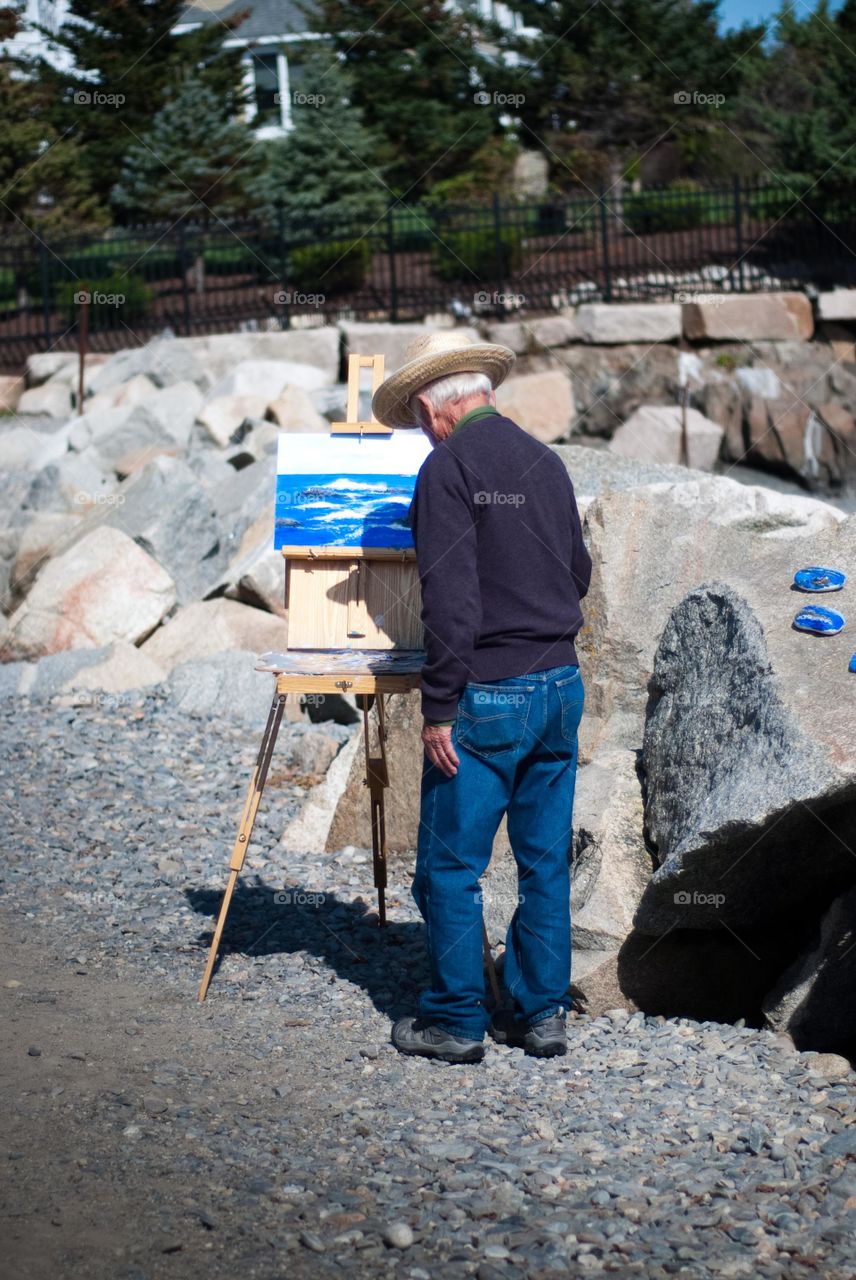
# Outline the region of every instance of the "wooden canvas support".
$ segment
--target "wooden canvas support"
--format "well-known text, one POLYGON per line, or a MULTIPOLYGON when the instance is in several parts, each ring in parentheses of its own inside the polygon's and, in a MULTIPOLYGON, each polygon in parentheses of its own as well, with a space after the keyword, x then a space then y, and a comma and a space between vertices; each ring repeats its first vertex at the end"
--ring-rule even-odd
POLYGON ((369 420, 359 420, 360 375, 363 368, 370 368, 372 372, 372 397, 384 380, 385 357, 381 354, 371 356, 349 355, 348 372, 347 414, 345 422, 332 422, 331 433, 391 435, 393 429, 377 421, 373 414, 369 420))

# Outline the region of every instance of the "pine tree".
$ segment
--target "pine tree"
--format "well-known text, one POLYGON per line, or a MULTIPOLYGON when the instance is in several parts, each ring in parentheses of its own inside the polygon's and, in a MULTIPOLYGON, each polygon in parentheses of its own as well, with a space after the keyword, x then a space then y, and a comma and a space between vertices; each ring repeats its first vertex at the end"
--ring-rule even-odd
POLYGON ((551 160, 553 180, 561 187, 614 178, 666 139, 686 156, 688 169, 702 170, 727 138, 726 118, 737 106, 741 78, 750 62, 763 57, 759 42, 762 29, 749 27, 721 36, 717 23, 717 0, 612 0, 609 5, 593 0, 508 0, 508 7, 519 17, 523 29, 493 28, 496 44, 509 65, 504 75, 509 90, 526 98, 519 110, 522 144, 542 148, 551 160))
MULTIPOLYGON (((0 52, 0 117, 3 121, 3 145, 0 149, 0 223, 6 235, 13 236, 30 226, 46 237, 99 228, 109 222, 109 214, 91 190, 77 143, 70 137, 59 134, 46 120, 50 89, 29 76, 26 65, 3 48, 0 52)), ((10 8, 0 10, 0 42, 10 41, 19 29, 20 13, 10 8)))
POLYGON ((133 217, 143 220, 178 220, 202 222, 243 214, 246 209, 246 187, 256 169, 254 136, 246 125, 225 119, 222 105, 213 90, 198 80, 188 79, 155 115, 148 130, 127 151, 119 179, 112 191, 113 202, 133 217))
POLYGON ((36 62, 40 80, 51 92, 50 121, 59 133, 67 133, 78 141, 93 189, 106 201, 128 149, 146 130, 178 80, 191 73, 216 92, 224 116, 237 116, 244 101, 239 51, 222 49, 230 27, 214 19, 198 29, 178 36, 173 31, 186 6, 183 0, 69 0, 68 16, 55 36, 42 29, 54 50, 62 51, 72 60, 69 70, 60 70, 42 57, 36 62))
POLYGON ((852 50, 856 44, 856 0, 849 0, 833 15, 827 0, 820 0, 815 11, 800 16, 790 3, 779 13, 766 81, 767 117, 775 139, 775 169, 785 180, 794 198, 804 195, 806 206, 828 221, 852 221, 856 182, 856 149, 853 132, 856 92, 852 50))
POLYGON ((414 200, 434 183, 457 174, 499 128, 497 114, 473 100, 484 58, 476 50, 477 31, 469 16, 439 0, 410 0, 405 4, 390 4, 388 0, 316 0, 307 14, 315 31, 331 37, 333 52, 341 57, 352 77, 354 106, 362 111, 366 126, 376 131, 384 146, 377 159, 385 166, 386 180, 398 195, 414 200))
POLYGON ((378 138, 363 122, 361 109, 353 105, 353 84, 346 68, 329 55, 312 54, 301 64, 292 103, 293 132, 264 146, 261 172, 249 187, 248 195, 253 209, 271 225, 276 221, 280 208, 286 216, 308 216, 334 221, 351 217, 362 221, 376 219, 391 199, 378 158, 381 148, 378 138))

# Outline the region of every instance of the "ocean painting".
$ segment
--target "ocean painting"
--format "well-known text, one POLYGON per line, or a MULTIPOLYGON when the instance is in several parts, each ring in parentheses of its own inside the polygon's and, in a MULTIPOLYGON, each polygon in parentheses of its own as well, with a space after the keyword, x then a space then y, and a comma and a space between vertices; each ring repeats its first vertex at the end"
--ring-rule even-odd
POLYGON ((385 548, 402 549, 414 546, 407 518, 419 468, 431 447, 421 432, 398 433, 388 436, 365 436, 361 437, 290 435, 279 438, 274 547, 278 549, 293 547, 385 548))

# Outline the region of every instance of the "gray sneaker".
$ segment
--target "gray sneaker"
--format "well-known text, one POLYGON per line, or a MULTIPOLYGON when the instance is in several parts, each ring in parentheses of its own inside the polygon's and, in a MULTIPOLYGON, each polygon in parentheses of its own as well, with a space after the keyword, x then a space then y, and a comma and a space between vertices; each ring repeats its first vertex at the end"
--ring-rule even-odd
POLYGON ((564 1011, 545 1019, 526 1029, 523 1042, 525 1053, 538 1057, 548 1057, 565 1055, 567 1048, 566 1019, 564 1011))
POLYGON ((482 1042, 459 1037, 421 1018, 405 1017, 396 1022, 392 1031, 392 1043, 401 1053, 436 1059, 452 1063, 473 1063, 481 1061, 484 1055, 484 1047, 482 1042))
POLYGON ((497 1043, 524 1048, 525 1052, 535 1057, 547 1057, 563 1055, 567 1050, 566 1019, 564 1012, 560 1012, 529 1027, 517 1020, 509 1010, 501 1010, 494 1015, 490 1030, 492 1037, 497 1043))

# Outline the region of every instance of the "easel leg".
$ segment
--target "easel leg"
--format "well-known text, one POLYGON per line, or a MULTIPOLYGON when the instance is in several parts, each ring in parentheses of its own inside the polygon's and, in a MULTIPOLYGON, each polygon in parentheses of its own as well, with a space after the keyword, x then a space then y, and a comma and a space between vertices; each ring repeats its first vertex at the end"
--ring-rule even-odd
POLYGON ((379 693, 376 698, 380 754, 372 757, 370 743, 368 709, 365 699, 363 705, 365 758, 366 762, 366 780, 370 793, 374 883, 378 894, 378 914, 380 927, 386 926, 386 911, 385 894, 387 883, 385 812, 385 790, 388 785, 388 775, 385 750, 384 695, 379 693))
POLYGON ((230 860, 229 876, 198 996, 199 1003, 204 1001, 210 982, 220 943, 223 929, 238 876, 243 866, 283 715, 287 694, 277 692, 272 703, 253 774, 249 785, 239 829, 230 860))

